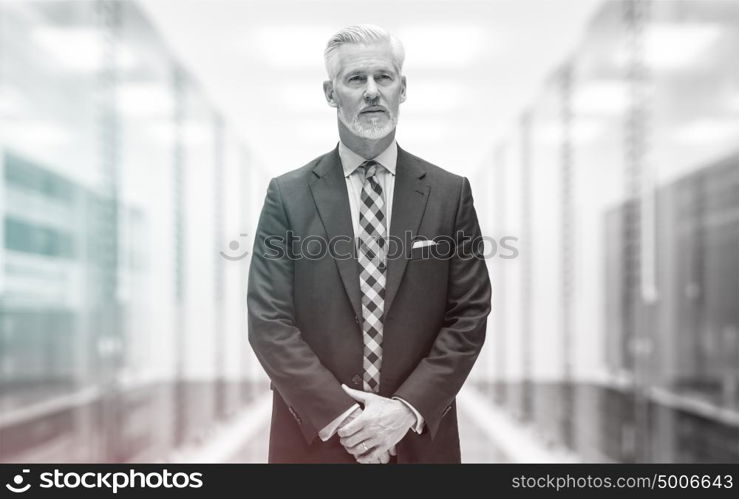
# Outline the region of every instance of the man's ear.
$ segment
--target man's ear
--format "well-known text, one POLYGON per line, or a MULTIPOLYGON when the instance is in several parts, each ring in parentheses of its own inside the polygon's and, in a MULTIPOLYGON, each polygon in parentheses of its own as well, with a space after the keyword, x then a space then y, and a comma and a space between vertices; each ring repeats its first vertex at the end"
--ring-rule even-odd
POLYGON ((334 97, 334 91, 332 81, 327 80, 323 82, 323 88, 326 99, 328 103, 331 107, 339 107, 334 97))
POLYGON ((400 103, 405 102, 406 98, 406 76, 404 75, 402 76, 401 77, 401 90, 400 103))

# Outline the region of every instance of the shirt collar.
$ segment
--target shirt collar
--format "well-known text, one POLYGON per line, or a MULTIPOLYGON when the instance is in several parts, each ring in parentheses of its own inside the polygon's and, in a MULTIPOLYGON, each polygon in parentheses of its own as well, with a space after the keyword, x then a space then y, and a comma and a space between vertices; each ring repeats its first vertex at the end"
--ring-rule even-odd
MULTIPOLYGON (((367 160, 350 149, 340 141, 339 144, 339 155, 341 160, 344 176, 347 177, 353 173, 361 164, 367 160)), ((373 159, 385 168, 389 172, 395 176, 398 152, 395 138, 390 145, 382 152, 373 159)))

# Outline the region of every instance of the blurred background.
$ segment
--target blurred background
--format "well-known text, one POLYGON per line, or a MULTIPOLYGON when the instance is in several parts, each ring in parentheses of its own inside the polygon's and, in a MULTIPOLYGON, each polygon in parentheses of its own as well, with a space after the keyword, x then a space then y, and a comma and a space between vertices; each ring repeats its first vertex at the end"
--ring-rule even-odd
POLYGON ((334 110, 326 105, 322 92, 324 43, 339 27, 362 22, 378 23, 399 35, 406 48, 407 102, 402 105, 397 140, 406 150, 470 179, 483 232, 494 240, 512 237, 517 254, 488 252, 494 297, 485 347, 458 400, 463 462, 739 462, 739 0, 417 0, 362 2, 351 0, 0 1, 0 462, 265 462, 271 399, 267 381, 246 340, 246 281, 253 234, 269 179, 332 149, 338 140, 334 110))

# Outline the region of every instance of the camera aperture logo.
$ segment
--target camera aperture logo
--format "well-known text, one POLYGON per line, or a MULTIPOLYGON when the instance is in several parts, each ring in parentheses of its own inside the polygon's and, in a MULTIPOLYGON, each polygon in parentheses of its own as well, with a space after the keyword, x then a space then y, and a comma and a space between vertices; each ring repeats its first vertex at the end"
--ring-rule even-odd
MULTIPOLYGON (((40 482, 39 487, 44 489, 55 488, 66 488, 73 489, 81 487, 89 489, 110 489, 115 495, 119 489, 132 488, 149 488, 154 489, 162 487, 167 488, 199 488, 203 487, 202 473, 198 472, 187 473, 183 472, 172 473, 166 469, 160 471, 144 473, 131 469, 126 472, 65 472, 55 468, 52 472, 44 472, 39 475, 40 482)), ((31 487, 31 483, 24 483, 26 477, 18 474, 13 477, 13 484, 7 483, 6 488, 15 493, 24 493, 31 487)), ((22 469, 23 473, 29 473, 31 469, 22 469)))

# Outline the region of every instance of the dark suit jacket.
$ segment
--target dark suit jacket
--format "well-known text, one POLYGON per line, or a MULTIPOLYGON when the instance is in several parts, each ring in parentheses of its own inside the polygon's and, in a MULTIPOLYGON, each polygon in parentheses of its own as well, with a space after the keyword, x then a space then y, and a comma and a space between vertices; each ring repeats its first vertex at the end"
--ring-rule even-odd
MULTIPOLYGON (((269 452, 269 462, 354 462, 335 436, 323 443, 316 434, 355 402, 340 388, 341 383, 362 390, 362 362, 361 299, 356 254, 351 254, 353 233, 348 194, 337 149, 270 181, 255 239, 248 284, 248 313, 249 341, 272 382, 273 404, 269 452)), ((439 168, 398 148, 390 238, 407 241, 402 245, 390 245, 390 253, 397 250, 397 258, 388 256, 380 395, 400 397, 412 404, 426 420, 422 434, 409 431, 397 446, 398 462, 460 462, 460 455, 455 398, 483 346, 491 296, 490 280, 482 254, 482 240, 468 180, 439 168), (438 251, 410 247, 410 238, 438 240, 438 251), (448 249, 457 248, 451 257, 448 249)))

